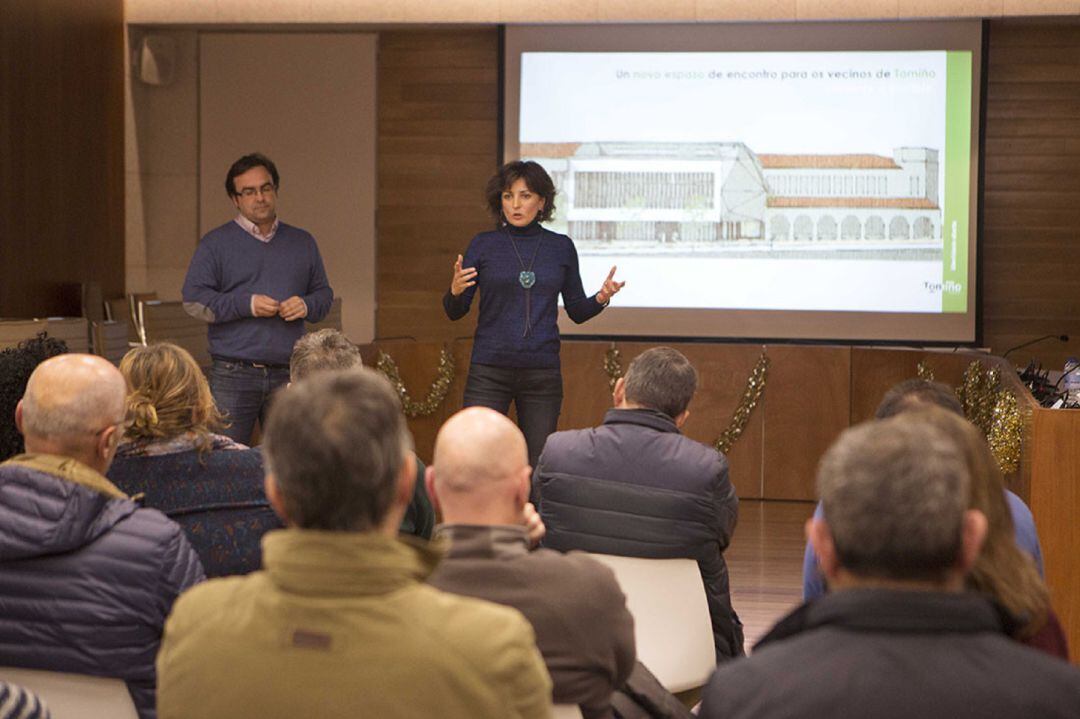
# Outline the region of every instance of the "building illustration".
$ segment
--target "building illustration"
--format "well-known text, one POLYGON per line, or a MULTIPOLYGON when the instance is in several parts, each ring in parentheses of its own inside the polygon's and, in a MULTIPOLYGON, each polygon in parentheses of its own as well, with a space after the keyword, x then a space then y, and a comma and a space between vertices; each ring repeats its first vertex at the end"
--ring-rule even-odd
POLYGON ((538 161, 550 172, 558 190, 556 228, 570 234, 583 252, 630 251, 765 249, 779 251, 803 249, 895 249, 940 250, 942 234, 938 149, 916 147, 896 147, 891 157, 871 154, 757 154, 742 143, 675 143, 599 142, 522 144, 521 157, 538 161))

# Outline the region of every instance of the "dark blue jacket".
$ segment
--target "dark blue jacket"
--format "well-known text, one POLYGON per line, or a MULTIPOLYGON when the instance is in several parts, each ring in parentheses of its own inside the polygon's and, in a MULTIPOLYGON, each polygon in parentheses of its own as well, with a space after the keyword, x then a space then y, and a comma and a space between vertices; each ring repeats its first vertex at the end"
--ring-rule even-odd
POLYGON ((743 629, 730 601, 728 573, 722 552, 728 547, 737 521, 738 499, 729 478, 726 458, 714 449, 683 436, 668 415, 649 409, 613 409, 608 412, 601 427, 561 432, 549 436, 533 478, 547 532, 543 544, 550 548, 648 558, 693 558, 699 563, 710 611, 718 660, 743 655, 743 629))
POLYGON ((124 678, 142 719, 154 719, 155 660, 165 620, 179 594, 204 578, 200 562, 180 527, 157 511, 139 508, 104 478, 78 462, 44 455, 21 455, 0 466, 0 665, 124 678), (42 462, 57 464, 56 472, 40 470, 42 462))
POLYGON ((755 647, 751 657, 719 667, 702 694, 701 719, 785 719, 791 717, 872 717, 876 719, 951 719, 991 717, 995 719, 1075 719, 1080 713, 1080 671, 1065 662, 1028 648, 1008 637, 1007 618, 985 598, 971 592, 947 593, 885 589, 845 589, 805 604, 781 620, 755 647))
POLYGON ((108 478, 129 496, 143 495, 144 505, 159 510, 181 525, 201 560, 208 577, 246 574, 261 568, 261 539, 266 532, 283 526, 265 498, 263 461, 260 449, 212 449, 202 455, 195 449, 160 455, 125 455, 122 447, 108 472, 108 478))

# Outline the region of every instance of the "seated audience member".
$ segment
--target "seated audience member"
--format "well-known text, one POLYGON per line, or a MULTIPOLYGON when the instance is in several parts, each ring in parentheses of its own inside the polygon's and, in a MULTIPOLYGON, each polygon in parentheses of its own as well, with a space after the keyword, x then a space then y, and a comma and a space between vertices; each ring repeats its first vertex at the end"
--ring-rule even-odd
MULTIPOLYGON (((337 330, 328 328, 304 335, 295 344, 290 360, 290 382, 295 383, 318 371, 351 369, 363 366, 360 349, 337 330)), ((400 528, 400 532, 427 539, 431 538, 435 522, 435 513, 425 488, 424 475, 425 465, 415 456, 417 471, 413 497, 407 509, 400 528)))
POLYGON ((800 607, 779 622, 756 646, 751 657, 719 667, 704 691, 701 717, 726 719, 788 717, 993 717, 1000 719, 1075 717, 1080 703, 1080 670, 1023 646, 1006 636, 1002 615, 987 598, 965 590, 965 577, 972 569, 987 533, 987 517, 977 509, 968 509, 971 478, 961 449, 924 417, 907 413, 846 430, 826 453, 818 469, 818 491, 824 510, 823 517, 807 521, 807 531, 833 592, 800 607))
POLYGON ((699 563, 711 617, 718 661, 743 654, 743 627, 730 601, 728 572, 723 553, 730 542, 737 521, 738 499, 728 476, 727 458, 714 449, 683 436, 680 431, 689 414, 688 405, 696 390, 697 374, 690 362, 677 350, 663 347, 646 350, 631 362, 625 376, 617 381, 613 396, 615 408, 607 412, 601 427, 560 432, 549 436, 536 471, 534 491, 538 491, 540 513, 548 532, 543 545, 560 550, 578 549, 590 552, 648 558, 693 558, 699 563))
POLYGON ((261 567, 260 541, 265 532, 282 526, 265 497, 263 486, 263 462, 260 450, 248 448, 214 431, 222 427, 222 418, 214 404, 206 378, 189 352, 169 342, 131 349, 119 365, 127 384, 129 426, 107 475, 128 496, 143 495, 145 505, 160 510, 183 527, 209 577, 247 573, 261 567))
MULTIPOLYGON (((449 539, 451 548, 428 581, 437 588, 510 606, 522 612, 536 631, 537 644, 552 677, 554 703, 579 705, 586 719, 612 718, 612 693, 624 685, 635 665, 633 619, 625 605, 625 598, 611 570, 582 553, 561 554, 549 549, 531 550, 525 512, 530 489, 530 469, 525 438, 515 424, 499 412, 475 406, 457 413, 443 425, 436 440, 433 466, 427 469, 428 492, 440 509, 444 523, 436 529, 436 537, 449 539)), ((658 699, 682 708, 676 699, 661 689, 658 699)), ((633 701, 624 694, 617 701, 633 701)))
POLYGON ((1014 638, 1042 651, 1069 660, 1067 640, 1056 615, 1050 605, 1049 592, 1031 557, 1017 545, 1010 506, 1006 501, 1002 474, 989 446, 979 429, 963 418, 947 412, 919 413, 940 435, 951 439, 961 449, 971 477, 968 508, 981 511, 988 519, 988 534, 981 551, 967 579, 968 587, 993 599, 1016 620, 1009 632, 1014 638))
POLYGON ((45 361, 34 371, 16 411, 16 422, 23 434, 27 452, 0 464, 0 665, 120 678, 126 681, 141 718, 154 718, 155 657, 166 616, 178 594, 203 579, 203 569, 180 527, 155 510, 140 508, 103 476, 115 452, 125 421, 125 384, 120 372, 104 359, 88 355, 66 354, 45 361))
MULTIPOLYGON (((952 390, 944 384, 920 379, 912 379, 897 384, 885 394, 875 413, 877 419, 889 418, 905 411, 933 406, 947 410, 960 417, 964 417, 963 406, 952 390)), ((1011 514, 1016 543, 1033 558, 1040 576, 1043 572, 1041 549, 1031 511, 1019 496, 1005 489, 1004 496, 1011 514)), ((808 541, 804 551, 803 574, 803 598, 808 601, 824 594, 826 590, 824 579, 817 566, 815 555, 808 541)), ((815 509, 815 518, 821 518, 821 504, 815 509)))
POLYGON ((16 406, 23 396, 29 376, 39 364, 49 358, 67 352, 67 346, 63 341, 48 337, 43 331, 37 337, 20 342, 17 346, 0 350, 0 462, 25 451, 23 437, 16 426, 14 418, 16 406))
POLYGON ((268 534, 263 541, 264 570, 249 575, 211 580, 182 596, 168 621, 158 662, 160 676, 158 706, 162 719, 197 716, 204 719, 320 717, 435 717, 491 719, 547 717, 551 710, 551 685, 528 623, 516 610, 442 592, 423 583, 441 557, 437 547, 406 537, 398 540, 398 528, 411 496, 415 471, 410 439, 398 398, 388 381, 369 369, 317 373, 276 397, 264 438, 267 496, 288 527, 268 534))
POLYGON ((22 687, 0 680, 0 719, 51 719, 51 714, 46 704, 34 693, 22 687))

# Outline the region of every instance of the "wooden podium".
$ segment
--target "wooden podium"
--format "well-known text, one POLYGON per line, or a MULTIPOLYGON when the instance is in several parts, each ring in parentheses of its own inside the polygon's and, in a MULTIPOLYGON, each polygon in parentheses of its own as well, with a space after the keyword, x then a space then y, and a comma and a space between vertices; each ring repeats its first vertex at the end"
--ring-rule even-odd
POLYGON ((1028 488, 1027 499, 1034 515, 1043 552, 1046 582, 1050 589, 1052 602, 1067 636, 1073 663, 1080 663, 1080 409, 1045 409, 1038 405, 1024 387, 1020 386, 1026 406, 1030 411, 1021 463, 1021 473, 1028 488))

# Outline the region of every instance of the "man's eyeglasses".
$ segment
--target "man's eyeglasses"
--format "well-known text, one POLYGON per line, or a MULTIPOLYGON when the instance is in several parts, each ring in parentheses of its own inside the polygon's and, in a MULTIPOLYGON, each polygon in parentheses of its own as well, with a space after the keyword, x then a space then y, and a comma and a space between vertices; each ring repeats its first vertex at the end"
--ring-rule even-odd
POLYGON ((267 183, 257 188, 251 187, 246 187, 240 190, 238 194, 246 198, 251 198, 260 195, 266 195, 273 194, 276 190, 276 186, 271 183, 267 183))

